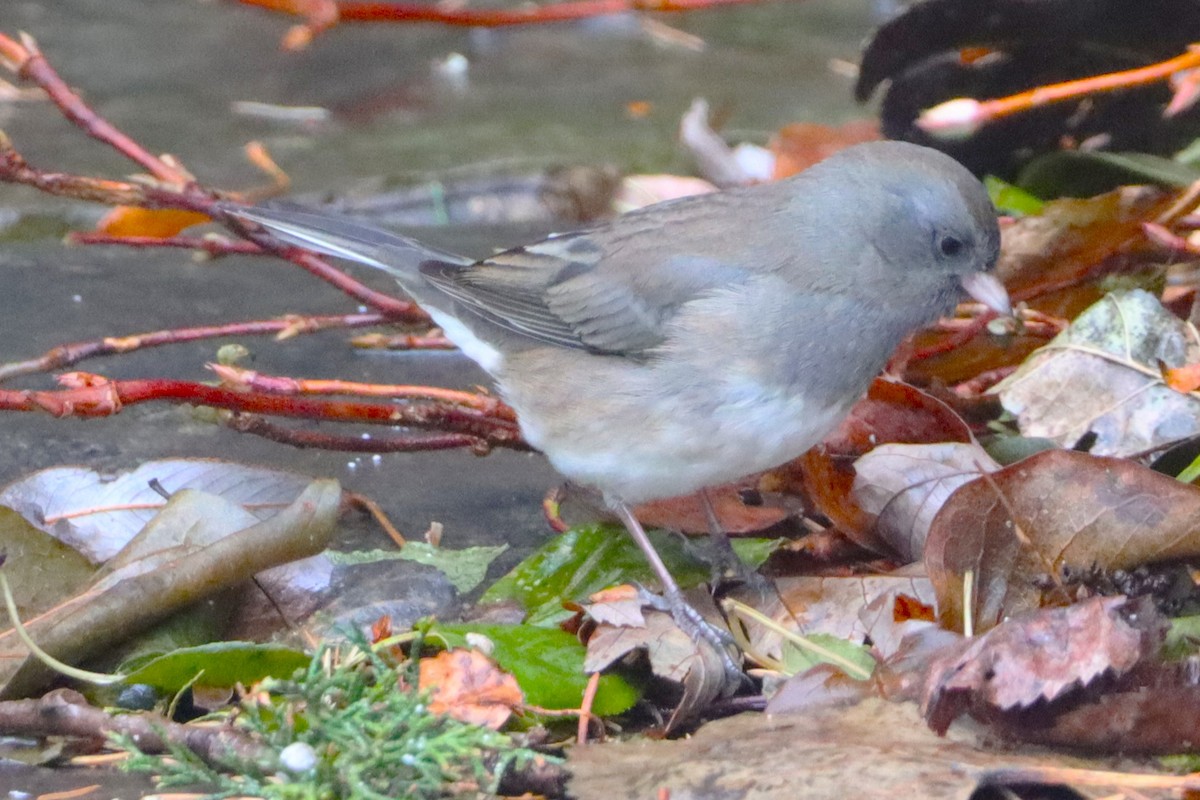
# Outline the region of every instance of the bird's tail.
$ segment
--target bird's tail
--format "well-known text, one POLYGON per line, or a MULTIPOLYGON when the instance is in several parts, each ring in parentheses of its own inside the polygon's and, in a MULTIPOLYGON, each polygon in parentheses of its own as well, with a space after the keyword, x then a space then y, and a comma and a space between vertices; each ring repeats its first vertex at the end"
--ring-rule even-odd
POLYGON ((250 207, 222 203, 221 209, 232 216, 259 224, 285 242, 327 255, 350 260, 385 271, 393 276, 406 288, 421 284, 419 268, 423 262, 434 261, 455 264, 469 264, 471 260, 459 255, 429 247, 413 239, 366 225, 347 217, 290 207, 262 206, 250 207))

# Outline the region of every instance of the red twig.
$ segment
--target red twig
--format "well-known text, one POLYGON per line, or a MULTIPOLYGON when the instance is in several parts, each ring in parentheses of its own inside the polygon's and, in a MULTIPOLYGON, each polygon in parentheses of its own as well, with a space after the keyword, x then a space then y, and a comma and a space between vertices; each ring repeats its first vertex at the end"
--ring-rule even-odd
POLYGON ((110 146, 141 166, 157 179, 167 184, 183 187, 194 183, 193 177, 180 166, 152 154, 103 118, 96 115, 66 83, 43 56, 33 38, 25 33, 20 35, 20 44, 0 33, 0 56, 7 60, 11 69, 20 77, 36 84, 44 90, 69 120, 90 136, 110 146))
MULTIPOLYGON (((411 436, 393 436, 364 438, 360 436, 331 434, 313 430, 289 428, 271 422, 257 415, 236 415, 226 422, 227 427, 242 433, 252 434, 279 443, 301 448, 316 448, 340 451, 378 454, 406 452, 420 452, 466 448, 482 455, 490 451, 495 443, 485 438, 463 433, 446 433, 411 436)), ((529 449, 515 444, 507 444, 514 449, 529 449)))
POLYGON ((955 137, 970 136, 982 126, 1001 118, 1043 106, 1089 95, 1129 88, 1163 81, 1182 71, 1200 67, 1200 48, 1192 46, 1184 53, 1168 60, 1143 67, 1038 87, 1006 97, 983 101, 964 98, 951 100, 922 112, 915 124, 933 136, 955 137))
POLYGON ((289 396, 306 395, 344 395, 360 397, 381 397, 410 400, 429 400, 472 409, 494 417, 512 422, 516 421, 515 412, 500 400, 490 395, 427 386, 367 384, 337 380, 296 379, 291 377, 266 375, 258 372, 224 365, 210 364, 210 368, 221 378, 222 384, 232 388, 289 396))
POLYGON ((985 371, 968 380, 955 385, 951 390, 958 396, 964 398, 978 397, 1005 378, 1012 374, 1019 368, 1015 364, 985 371))
POLYGON ((30 186, 44 193, 112 205, 146 205, 144 187, 133 183, 58 173, 43 172, 30 166, 12 146, 10 141, 0 131, 0 181, 30 186))
MULTIPOLYGON (((419 387, 368 387, 349 383, 291 381, 260 376, 242 380, 242 390, 174 380, 113 381, 84 373, 70 373, 59 378, 65 388, 55 391, 0 391, 0 411, 40 411, 60 416, 96 417, 116 414, 126 405, 150 401, 204 405, 234 412, 227 425, 299 446, 322 446, 362 452, 387 452, 468 447, 482 453, 496 446, 527 450, 510 408, 490 396, 419 387), (338 436, 286 429, 256 415, 395 426, 439 431, 431 435, 378 437, 338 436), (305 397, 318 392, 405 398, 404 403, 375 403, 305 397), (243 390, 255 383, 286 394, 243 390)), ((0 33, 0 64, 41 87, 72 123, 150 172, 149 180, 119 181, 49 172, 31 167, 0 132, 0 180, 28 185, 48 193, 109 204, 194 211, 221 222, 245 240, 236 242, 181 236, 158 238, 90 233, 76 234, 75 242, 143 247, 185 247, 214 255, 270 253, 287 259, 356 299, 377 309, 380 313, 319 317, 293 317, 277 320, 154 332, 58 346, 37 359, 0 366, 0 379, 58 368, 95 356, 212 337, 275 333, 283 337, 329 327, 358 327, 386 322, 428 322, 426 314, 413 305, 367 288, 311 253, 286 244, 221 213, 222 194, 198 185, 188 172, 168 157, 155 157, 90 109, 61 79, 27 35, 19 42, 0 33)), ((445 347, 444 338, 424 336, 407 341, 409 347, 445 347)))
POLYGON ((178 236, 168 237, 115 235, 96 231, 72 232, 67 235, 67 241, 74 244, 93 245, 117 245, 138 248, 176 248, 200 251, 213 257, 235 254, 244 255, 256 255, 267 254, 260 246, 252 242, 211 237, 178 236))
POLYGON ((0 382, 17 376, 43 372, 70 366, 89 358, 184 342, 223 337, 275 334, 283 338, 333 328, 358 328, 387 323, 388 317, 378 313, 322 316, 291 316, 275 320, 240 322, 223 325, 158 331, 59 345, 37 358, 24 361, 0 364, 0 382))
POLYGON ((1148 239, 1155 244, 1161 247, 1167 256, 1180 256, 1192 258, 1200 254, 1200 248, 1195 245, 1187 239, 1178 235, 1163 225, 1153 222, 1142 222, 1142 228, 1148 239))
POLYGON ((63 375, 59 380, 67 388, 55 391, 0 391, 0 410, 41 411, 57 416, 102 417, 118 413, 127 405, 150 401, 181 403, 207 406, 245 413, 258 413, 284 417, 434 429, 466 434, 494 445, 526 449, 515 423, 503 418, 454 405, 435 402, 403 404, 372 403, 279 396, 262 393, 241 392, 194 382, 164 379, 111 381, 101 376, 77 372, 63 375))
MULTIPOLYGON (((913 352, 910 356, 910 361, 918 361, 951 351, 968 342, 976 336, 987 329, 988 323, 998 315, 993 311, 989 311, 965 321, 965 324, 954 326, 948 330, 948 334, 934 343, 913 352)), ((946 327, 939 326, 943 331, 946 327)))
POLYGON ((755 4, 762 0, 581 0, 511 8, 468 8, 436 3, 399 3, 356 0, 239 0, 244 4, 305 17, 307 33, 292 33, 288 40, 291 46, 299 46, 314 34, 329 28, 341 21, 400 22, 426 22, 465 27, 498 27, 568 21, 629 12, 683 12, 732 5, 755 4))
POLYGON ((368 333, 353 338, 350 343, 356 347, 367 349, 382 349, 402 351, 415 350, 452 350, 457 349, 455 345, 443 335, 437 334, 414 335, 410 334, 396 334, 368 333))

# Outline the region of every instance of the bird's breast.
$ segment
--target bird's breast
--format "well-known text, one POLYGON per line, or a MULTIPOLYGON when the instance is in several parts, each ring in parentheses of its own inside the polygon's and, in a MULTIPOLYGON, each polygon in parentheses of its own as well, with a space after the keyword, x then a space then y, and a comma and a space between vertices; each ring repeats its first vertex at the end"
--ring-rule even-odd
MULTIPOLYGON (((554 466, 568 478, 633 503, 687 494, 773 467, 804 453, 832 430, 858 395, 832 402, 747 379, 717 381, 698 379, 652 365, 634 365, 622 360, 595 356, 568 381, 566 375, 581 364, 577 360, 557 371, 560 382, 545 379, 554 371, 541 372, 541 380, 501 381, 501 390, 516 410, 526 440, 545 453, 554 466)), ((529 366, 518 359, 507 366, 519 369, 529 366)))

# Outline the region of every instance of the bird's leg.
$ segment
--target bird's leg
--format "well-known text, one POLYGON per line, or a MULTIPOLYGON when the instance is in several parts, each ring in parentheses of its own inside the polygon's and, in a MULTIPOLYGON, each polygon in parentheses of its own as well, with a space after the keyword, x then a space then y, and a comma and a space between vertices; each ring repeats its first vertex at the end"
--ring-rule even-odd
POLYGON ((734 550, 730 539, 719 519, 707 488, 702 488, 699 493, 709 531, 711 547, 711 559, 714 582, 724 581, 733 576, 740 576, 745 571, 741 561, 734 550))
POLYGON ((707 488, 700 490, 700 497, 710 533, 712 574, 714 583, 740 583, 755 589, 760 594, 765 594, 770 582, 740 559, 733 548, 731 539, 721 523, 707 488))
POLYGON ((666 607, 679 627, 694 638, 702 638, 716 648, 722 657, 726 673, 732 677, 736 675, 739 682, 744 674, 729 654, 729 647, 734 644, 730 634, 709 622, 687 601, 678 585, 650 541, 643 527, 625 502, 611 497, 606 497, 607 503, 618 516, 643 553, 662 586, 666 607))

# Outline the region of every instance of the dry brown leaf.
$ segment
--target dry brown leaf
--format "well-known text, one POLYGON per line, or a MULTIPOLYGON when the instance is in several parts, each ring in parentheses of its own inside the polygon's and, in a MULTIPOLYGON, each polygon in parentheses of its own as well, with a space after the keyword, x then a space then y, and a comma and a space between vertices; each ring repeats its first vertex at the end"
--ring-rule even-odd
POLYGON ((1115 273, 1136 271, 1161 260, 1161 251, 1146 238, 1141 225, 1155 219, 1176 200, 1173 194, 1145 187, 1124 187, 1095 197, 1084 199, 1062 198, 1047 203, 1040 214, 1021 218, 1002 229, 1002 254, 996 274, 1006 286, 1015 301, 1025 301, 1038 310, 1056 317, 1072 319, 1103 296, 1107 290, 1101 285, 1101 277, 1115 273))
POLYGON ((1000 467, 976 442, 944 442, 935 444, 886 444, 871 450, 854 463, 855 476, 852 492, 854 499, 864 511, 876 515, 875 534, 908 563, 922 559, 926 538, 935 516, 952 493, 984 472, 993 472, 1000 467))
MULTIPOLYGON (((785 577, 776 580, 776 592, 766 600, 760 611, 785 629, 802 635, 825 634, 848 641, 861 642, 869 635, 875 642, 875 634, 882 634, 884 625, 880 616, 890 616, 898 597, 907 596, 919 602, 932 603, 934 598, 929 581, 922 576, 883 575, 877 576, 827 577, 785 577)), ((782 641, 779 634, 749 620, 743 620, 752 652, 778 661, 782 656, 782 641)))
POLYGON ((1157 654, 1165 636, 1166 622, 1147 601, 1130 601, 1123 597, 1096 597, 1066 608, 1041 610, 1009 619, 985 634, 970 641, 963 650, 949 653, 931 664, 921 706, 932 729, 943 734, 953 720, 966 710, 988 717, 990 710, 1009 711, 1027 708, 1040 701, 1054 701, 1075 688, 1086 687, 1102 675, 1119 676, 1130 670, 1148 656, 1157 654))
POLYGON ((1200 396, 1171 389, 1164 380, 1161 364, 1172 368, 1200 362, 1200 337, 1194 327, 1169 313, 1152 294, 1136 290, 1107 296, 1078 317, 1069 328, 1028 358, 1018 371, 994 387, 1006 409, 1017 416, 1023 435, 1049 438, 1068 448, 1090 431, 1098 437, 1090 450, 1097 455, 1132 455, 1200 432, 1200 396))
POLYGON ((1007 617, 1063 598, 1055 583, 1066 568, 1124 570, 1151 563, 1200 555, 1200 490, 1132 462, 1071 451, 1053 450, 1042 452, 956 490, 935 519, 926 544, 925 565, 938 597, 939 618, 945 627, 962 629, 964 576, 970 571, 974 580, 973 616, 977 633, 1007 617))
POLYGON ((840 669, 830 664, 819 664, 784 681, 770 698, 765 709, 767 714, 798 713, 807 713, 819 708, 844 707, 858 703, 874 691, 871 682, 853 679, 840 669))
POLYGON ((909 385, 892 380, 876 379, 872 384, 865 400, 859 402, 835 432, 829 436, 821 447, 813 449, 780 471, 800 470, 804 486, 817 509, 834 523, 841 532, 861 546, 877 550, 887 548, 873 532, 874 517, 861 508, 851 495, 855 478, 854 461, 878 445, 886 443, 928 443, 954 441, 971 442, 970 430, 959 416, 943 402, 909 385))
MULTIPOLYGON (((342 490, 335 480, 314 480, 293 502, 265 521, 259 521, 239 507, 222 498, 189 489, 176 492, 151 527, 188 532, 194 544, 169 546, 170 536, 149 535, 146 541, 159 541, 162 549, 154 550, 102 578, 84 591, 25 623, 28 631, 46 652, 73 664, 112 648, 115 642, 144 630, 174 612, 243 582, 265 569, 324 550, 336 526, 342 490)), ((24 696, 56 677, 54 671, 28 655, 27 649, 11 629, 0 635, 0 674, 7 681, 0 695, 4 700, 24 696)))
POLYGON ((590 602, 583 606, 590 617, 598 623, 614 626, 645 627, 645 620, 642 610, 642 599, 636 587, 628 584, 623 584, 594 593, 590 598, 590 602))
MULTIPOLYGON (((742 500, 738 487, 744 483, 753 484, 753 480, 705 489, 722 529, 728 534, 736 535, 757 533, 780 523, 788 517, 789 513, 787 509, 771 505, 749 505, 742 500)), ((640 505, 635 510, 636 516, 645 526, 689 533, 708 533, 710 529, 702 498, 699 494, 685 496, 654 501, 640 505)))
POLYGON ((515 678, 499 669, 489 658, 476 650, 456 649, 439 653, 435 656, 421 659, 419 667, 419 690, 430 692, 429 710, 436 714, 444 714, 461 721, 498 730, 524 701, 523 694, 515 678))
POLYGON ((877 659, 887 659, 894 655, 900 648, 904 639, 928 627, 935 627, 936 614, 935 601, 932 587, 924 576, 912 579, 914 592, 898 589, 878 595, 869 601, 858 614, 868 640, 877 659))
POLYGON ((1196 751, 1196 720, 1200 718, 1200 688, 1194 681, 1182 680, 1179 671, 1164 670, 1151 685, 1135 684, 1121 691, 1107 691, 1097 697, 1081 698, 1081 702, 1064 709, 1055 709, 1053 714, 1038 713, 1036 708, 1023 714, 1001 717, 993 723, 995 728, 1008 738, 1026 742, 1097 752, 1113 752, 1128 755, 1170 755, 1196 751))
MULTIPOLYGON (((643 649, 647 654, 653 674, 683 686, 683 695, 672 716, 668 729, 706 708, 724 692, 726 677, 722 655, 704 639, 695 639, 679 627, 670 614, 643 604, 640 612, 644 621, 640 624, 601 622, 588 640, 584 671, 590 673, 602 671, 634 650, 643 649)), ((618 611, 602 610, 601 617, 631 619, 622 596, 616 603, 618 611)), ((707 597, 707 602, 693 607, 712 609, 711 596, 706 592, 689 594, 689 601, 695 603, 707 597)))

